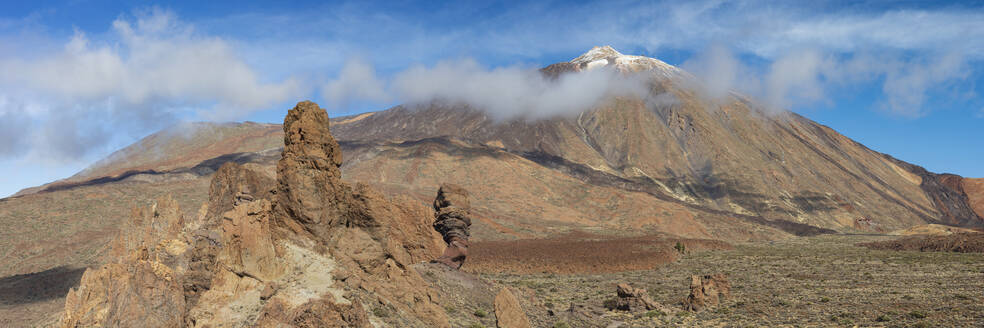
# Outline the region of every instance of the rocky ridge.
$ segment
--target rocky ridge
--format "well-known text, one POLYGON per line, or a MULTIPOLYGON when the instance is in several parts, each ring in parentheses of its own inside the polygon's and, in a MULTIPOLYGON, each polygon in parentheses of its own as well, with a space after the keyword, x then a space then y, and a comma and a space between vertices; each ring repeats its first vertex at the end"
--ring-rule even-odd
POLYGON ((196 220, 185 220, 176 203, 168 197, 160 198, 150 210, 135 210, 133 218, 114 241, 112 255, 116 259, 98 269, 86 270, 79 287, 69 292, 61 325, 67 327, 102 326, 188 327, 231 326, 366 327, 380 325, 416 327, 448 327, 448 318, 437 302, 439 297, 409 265, 435 257, 440 250, 441 239, 429 226, 432 217, 427 207, 411 201, 391 202, 362 184, 351 186, 340 180, 341 151, 328 131, 328 115, 314 103, 302 102, 289 112, 284 124, 285 146, 275 179, 234 163, 225 164, 214 176, 208 204, 202 207, 196 220), (383 317, 376 314, 385 312, 396 314, 383 317))

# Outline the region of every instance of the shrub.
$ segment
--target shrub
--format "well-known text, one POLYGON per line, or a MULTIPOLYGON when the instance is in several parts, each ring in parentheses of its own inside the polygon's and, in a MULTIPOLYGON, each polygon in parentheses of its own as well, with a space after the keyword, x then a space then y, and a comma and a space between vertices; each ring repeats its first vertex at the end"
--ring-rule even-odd
POLYGON ((916 319, 922 319, 927 317, 927 315, 925 312, 919 311, 913 311, 909 313, 909 315, 910 317, 916 319))
POLYGON ((473 314, 477 317, 483 318, 488 316, 488 313, 485 311, 481 309, 476 309, 473 314))
POLYGON ((679 253, 685 253, 685 245, 678 241, 674 247, 679 253))
POLYGON ((654 310, 650 311, 647 311, 645 315, 650 318, 656 317, 659 316, 665 316, 666 314, 665 312, 658 310, 654 310))
POLYGON ((389 316, 389 312, 384 308, 380 307, 377 307, 372 310, 373 315, 377 317, 384 318, 389 316))

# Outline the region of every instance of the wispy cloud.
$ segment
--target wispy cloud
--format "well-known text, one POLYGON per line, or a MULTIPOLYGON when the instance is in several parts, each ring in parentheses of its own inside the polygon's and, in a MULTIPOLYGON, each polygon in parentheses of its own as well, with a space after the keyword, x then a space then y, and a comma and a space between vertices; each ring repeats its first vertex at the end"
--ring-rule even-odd
POLYGON ((91 41, 83 31, 77 31, 58 52, 6 54, 0 58, 0 84, 3 88, 0 110, 5 125, 18 125, 21 137, 1 139, 0 154, 10 154, 26 147, 35 157, 58 160, 83 158, 89 150, 103 145, 122 131, 138 131, 173 123, 179 115, 219 120, 240 118, 249 112, 265 108, 308 93, 298 81, 290 79, 272 83, 264 82, 254 68, 248 66, 231 45, 220 37, 198 35, 192 25, 178 20, 171 12, 155 10, 130 20, 118 19, 113 22, 108 39, 91 41))
POLYGON ((396 74, 389 80, 375 76, 371 67, 359 61, 353 61, 347 64, 337 79, 330 81, 325 87, 326 96, 334 103, 346 103, 352 101, 385 101, 396 99, 411 107, 430 104, 434 102, 457 105, 464 105, 484 111, 494 119, 528 118, 535 119, 579 113, 598 105, 609 97, 622 96, 648 97, 645 75, 624 74, 611 69, 601 68, 575 73, 561 74, 555 78, 544 76, 535 67, 511 66, 490 69, 482 66, 473 60, 464 59, 440 62, 433 66, 417 65, 396 74))

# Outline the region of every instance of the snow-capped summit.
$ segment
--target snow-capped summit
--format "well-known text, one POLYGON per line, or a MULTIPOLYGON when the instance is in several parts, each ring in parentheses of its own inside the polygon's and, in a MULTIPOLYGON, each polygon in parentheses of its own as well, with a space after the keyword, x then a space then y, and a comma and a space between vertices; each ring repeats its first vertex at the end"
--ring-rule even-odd
POLYGON ((619 52, 610 46, 596 46, 578 57, 571 60, 570 63, 577 65, 581 70, 590 70, 598 67, 611 66, 621 71, 632 72, 650 71, 666 77, 673 77, 682 75, 683 71, 676 67, 654 58, 632 55, 625 55, 619 52))

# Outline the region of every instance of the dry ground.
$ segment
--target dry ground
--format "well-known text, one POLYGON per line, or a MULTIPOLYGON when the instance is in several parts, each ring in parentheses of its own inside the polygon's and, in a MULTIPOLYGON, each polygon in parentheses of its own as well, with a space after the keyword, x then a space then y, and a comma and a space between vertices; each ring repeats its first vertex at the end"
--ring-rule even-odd
POLYGON ((984 323, 984 254, 873 250, 854 245, 860 242, 890 240, 898 237, 886 236, 829 235, 772 242, 739 244, 732 250, 703 251, 684 255, 676 262, 648 270, 601 274, 479 274, 485 279, 516 288, 527 297, 520 298, 536 327, 671 327, 675 326, 766 327, 954 327, 981 327, 984 323), (638 288, 645 288, 656 301, 676 307, 687 294, 690 274, 727 273, 733 287, 732 296, 720 307, 695 314, 684 312, 668 314, 653 312, 622 313, 605 310, 602 302, 615 296, 615 284, 625 281, 638 288))
POLYGON ((553 238, 498 241, 482 241, 472 242, 467 266, 463 270, 472 273, 550 273, 561 274, 584 273, 604 273, 652 269, 675 261, 681 253, 673 247, 680 247, 685 250, 732 249, 730 244, 718 240, 672 238, 664 235, 650 235, 619 237, 587 233, 577 231, 553 238))
POLYGON ((979 253, 984 253, 984 233, 976 232, 970 232, 968 233, 956 233, 948 235, 930 236, 909 236, 894 240, 863 243, 858 245, 874 249, 895 250, 956 252, 970 253, 974 252, 979 253))

